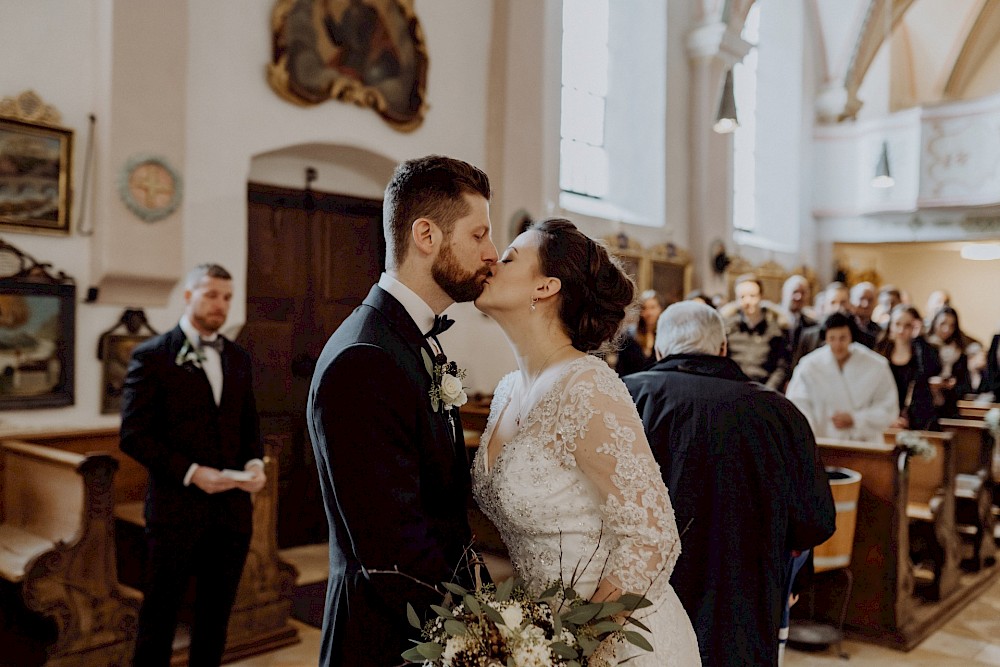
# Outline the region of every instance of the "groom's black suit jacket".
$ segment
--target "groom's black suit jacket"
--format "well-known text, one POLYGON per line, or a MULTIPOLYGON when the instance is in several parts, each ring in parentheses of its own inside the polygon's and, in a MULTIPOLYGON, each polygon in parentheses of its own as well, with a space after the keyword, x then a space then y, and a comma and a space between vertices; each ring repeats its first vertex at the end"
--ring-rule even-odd
POLYGON ((252 505, 250 494, 240 490, 209 495, 193 485, 183 486, 183 480, 192 463, 214 467, 242 470, 247 461, 262 457, 259 423, 251 383, 251 364, 248 353, 226 339, 221 355, 224 381, 220 404, 216 405, 209 380, 204 371, 188 362, 178 366, 176 358, 186 339, 182 329, 178 326, 170 331, 145 341, 134 350, 123 387, 120 449, 145 466, 149 472, 146 511, 147 525, 199 526, 214 525, 236 532, 251 533, 252 505))
POLYGON ((466 510, 470 487, 469 467, 457 408, 448 414, 432 411, 430 400, 431 379, 421 352, 433 354, 417 325, 395 298, 377 285, 329 339, 319 359, 309 393, 307 416, 330 528, 330 568, 320 661, 322 666, 383 667, 402 664, 400 653, 414 645, 407 640, 419 634, 406 621, 406 603, 410 601, 421 615, 442 598, 405 576, 373 573, 395 569, 429 585, 451 580, 457 568, 460 582, 468 585, 467 569, 459 564, 471 539, 466 510))

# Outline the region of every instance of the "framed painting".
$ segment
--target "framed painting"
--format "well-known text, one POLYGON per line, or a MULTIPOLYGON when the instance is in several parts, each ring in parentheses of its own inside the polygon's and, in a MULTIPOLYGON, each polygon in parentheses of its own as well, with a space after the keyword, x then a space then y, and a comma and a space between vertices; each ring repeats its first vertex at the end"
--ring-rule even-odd
POLYGON ((12 231, 68 234, 70 225, 72 144, 73 134, 72 130, 0 116, 0 228, 12 231))
POLYGON ((420 125, 426 112, 425 92, 427 79, 428 57, 421 27, 413 9, 413 0, 277 0, 272 13, 272 57, 267 69, 267 80, 276 93, 285 99, 300 105, 314 105, 332 99, 372 108, 397 130, 412 131, 420 125))
POLYGON ((97 356, 102 363, 102 374, 101 385, 102 389, 101 414, 118 414, 120 409, 123 385, 133 350, 142 342, 156 335, 156 331, 150 326, 142 309, 129 308, 124 311, 118 323, 99 337, 97 356))
POLYGON ((37 282, 15 279, 0 279, 0 410, 52 407, 72 405, 74 401, 74 357, 75 285, 37 282))

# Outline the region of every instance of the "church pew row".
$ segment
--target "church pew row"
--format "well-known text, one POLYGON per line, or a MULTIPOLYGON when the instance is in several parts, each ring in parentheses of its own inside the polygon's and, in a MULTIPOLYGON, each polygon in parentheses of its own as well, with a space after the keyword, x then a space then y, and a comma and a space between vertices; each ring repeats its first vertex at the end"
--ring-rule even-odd
POLYGON ((957 403, 958 416, 961 418, 982 419, 989 410, 995 408, 1000 409, 1000 403, 989 403, 979 402, 975 400, 959 400, 957 403))
MULTIPOLYGON (((956 524, 956 462, 951 433, 919 431, 915 433, 926 440, 935 450, 935 454, 929 461, 919 456, 909 456, 909 464, 907 513, 910 527, 910 552, 916 562, 930 560, 933 570, 933 580, 929 585, 920 589, 920 594, 932 600, 940 600, 956 590, 960 574, 960 539, 956 524)), ((889 429, 883 434, 886 444, 894 445, 900 429, 889 429)))
MULTIPOLYGON (((5 618, 34 614, 43 619, 38 626, 55 625, 54 639, 39 641, 26 637, 5 637, 4 660, 13 660, 13 664, 44 664, 48 667, 98 667, 128 664, 131 658, 141 597, 137 591, 119 584, 116 573, 111 484, 117 465, 113 457, 103 454, 86 455, 10 440, 0 442, 0 578, 14 595, 4 597, 5 618)), ((15 632, 9 625, 5 632, 15 632)))
POLYGON ((993 495, 994 483, 991 472, 995 446, 994 440, 982 418, 941 418, 938 423, 944 431, 953 433, 956 452, 956 470, 958 482, 956 517, 958 523, 972 526, 974 530, 973 539, 973 561, 980 569, 996 559, 996 544, 993 537, 996 523, 993 512, 993 495))
MULTIPOLYGON (((849 568, 853 576, 853 584, 845 618, 846 629, 865 638, 898 647, 905 647, 912 641, 908 629, 912 616, 914 579, 909 557, 909 543, 907 510, 909 475, 907 448, 890 444, 853 442, 828 439, 816 439, 824 466, 848 468, 861 474, 861 488, 857 506, 857 523, 849 568)), ((838 590, 819 591, 817 613, 820 619, 835 625, 842 605, 843 587, 838 590)))
MULTIPOLYGON (((265 472, 269 478, 265 488, 254 496, 253 537, 230 620, 224 661, 230 661, 276 649, 299 641, 298 632, 288 621, 291 610, 291 597, 297 575, 294 567, 279 558, 277 546, 277 453, 284 444, 279 437, 267 437, 266 442, 265 472)), ((117 429, 87 429, 81 430, 22 434, 23 439, 67 452, 80 453, 101 450, 119 465, 111 492, 117 537, 112 533, 111 543, 118 560, 117 578, 138 588, 142 579, 146 553, 142 533, 144 520, 142 508, 147 482, 146 469, 119 450, 117 429)), ((187 665, 186 643, 176 647, 171 665, 187 665)))
MULTIPOLYGON (((911 471, 914 461, 903 446, 893 444, 856 442, 817 439, 823 465, 853 469, 862 474, 861 489, 857 506, 857 527, 849 566, 854 582, 846 613, 845 630, 855 638, 901 650, 910 650, 942 625, 992 582, 1000 570, 992 560, 978 571, 962 573, 957 584, 949 593, 950 582, 944 582, 945 594, 936 602, 914 595, 915 578, 910 556, 908 507, 910 503, 911 471)), ((834 578, 817 579, 817 618, 835 625, 843 603, 844 586, 831 584, 834 578)), ((953 445, 957 465, 958 447, 953 445)), ((935 526, 935 535, 942 527, 935 526)))

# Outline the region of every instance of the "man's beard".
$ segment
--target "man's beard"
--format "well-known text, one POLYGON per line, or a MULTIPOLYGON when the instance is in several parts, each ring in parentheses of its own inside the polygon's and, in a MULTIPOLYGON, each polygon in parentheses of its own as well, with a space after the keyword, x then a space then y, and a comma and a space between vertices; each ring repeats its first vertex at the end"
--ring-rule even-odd
POLYGON ((486 277, 490 274, 487 265, 478 271, 472 272, 467 271, 460 266, 450 246, 444 245, 432 266, 432 276, 435 281, 452 300, 459 303, 474 301, 480 296, 484 289, 486 277))

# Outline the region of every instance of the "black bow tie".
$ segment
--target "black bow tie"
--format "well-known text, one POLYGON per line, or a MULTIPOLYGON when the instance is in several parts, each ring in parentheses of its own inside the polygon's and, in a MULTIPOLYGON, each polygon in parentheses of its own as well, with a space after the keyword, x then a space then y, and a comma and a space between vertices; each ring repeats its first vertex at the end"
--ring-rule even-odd
POLYGON ((442 314, 442 315, 435 316, 433 325, 429 331, 423 335, 426 337, 435 337, 450 328, 455 322, 446 315, 442 314))
POLYGON ((207 348, 211 348, 215 349, 217 353, 222 354, 224 344, 222 336, 218 336, 213 340, 208 340, 200 337, 200 345, 202 349, 207 348))

